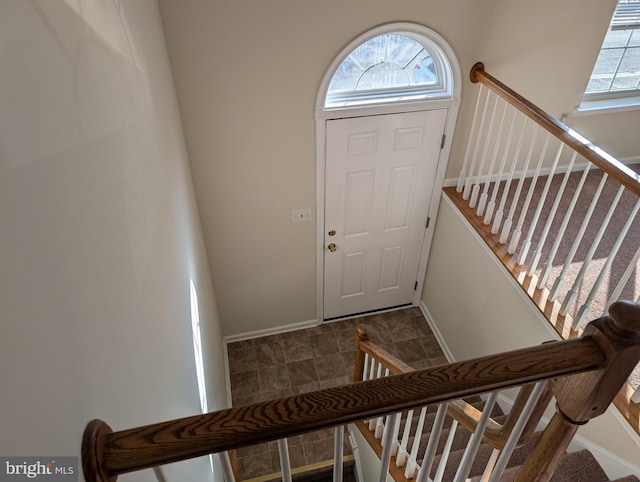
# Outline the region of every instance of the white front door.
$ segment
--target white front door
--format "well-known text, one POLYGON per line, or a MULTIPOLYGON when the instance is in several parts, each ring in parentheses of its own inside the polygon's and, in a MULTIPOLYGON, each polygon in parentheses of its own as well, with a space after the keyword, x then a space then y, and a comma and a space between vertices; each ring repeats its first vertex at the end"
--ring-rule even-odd
POLYGON ((447 114, 446 109, 333 120, 327 121, 326 151, 324 257, 324 319, 328 319, 408 304, 412 302, 417 279, 418 266, 426 228, 428 212, 447 114))

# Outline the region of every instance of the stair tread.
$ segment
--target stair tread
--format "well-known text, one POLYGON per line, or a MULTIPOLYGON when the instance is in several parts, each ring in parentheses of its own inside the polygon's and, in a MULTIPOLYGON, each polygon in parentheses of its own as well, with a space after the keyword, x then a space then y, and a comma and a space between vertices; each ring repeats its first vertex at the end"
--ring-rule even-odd
MULTIPOLYGON (((550 482, 574 482, 578 480, 581 482, 609 482, 609 479, 593 455, 588 450, 584 449, 576 452, 564 454, 550 482)), ((521 465, 516 465, 505 470, 500 480, 502 482, 512 482, 521 465)), ((479 482, 481 474, 475 474, 475 477, 471 478, 471 482, 479 482)), ((627 481, 632 482, 633 478, 627 481)), ((627 482, 624 478, 623 481, 627 482)))

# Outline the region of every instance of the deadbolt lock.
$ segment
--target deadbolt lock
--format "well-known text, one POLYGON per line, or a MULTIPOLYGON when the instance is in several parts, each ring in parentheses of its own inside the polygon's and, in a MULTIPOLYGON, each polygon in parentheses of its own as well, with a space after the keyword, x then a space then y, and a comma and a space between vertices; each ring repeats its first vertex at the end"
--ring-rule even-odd
POLYGON ((330 236, 334 236, 336 235, 336 231, 333 229, 329 231, 328 234, 330 236))
POLYGON ((337 247, 335 243, 331 243, 326 247, 328 248, 330 252, 335 252, 337 248, 337 247))

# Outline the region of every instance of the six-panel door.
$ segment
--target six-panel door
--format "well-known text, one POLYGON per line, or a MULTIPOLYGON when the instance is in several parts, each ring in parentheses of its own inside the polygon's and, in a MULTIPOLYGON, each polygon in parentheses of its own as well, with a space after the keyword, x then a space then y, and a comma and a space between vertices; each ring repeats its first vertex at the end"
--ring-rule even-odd
POLYGON ((447 109, 333 120, 327 121, 326 154, 324 284, 324 318, 328 319, 407 304, 412 301, 436 169, 439 157, 447 109))

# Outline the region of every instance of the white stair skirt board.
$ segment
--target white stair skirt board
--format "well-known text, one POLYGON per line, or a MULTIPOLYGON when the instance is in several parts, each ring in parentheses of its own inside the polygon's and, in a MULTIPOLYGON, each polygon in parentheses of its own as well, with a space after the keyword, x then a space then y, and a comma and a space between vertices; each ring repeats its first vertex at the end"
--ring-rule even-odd
MULTIPOLYGON (((361 482, 369 482, 378 480, 382 463, 380 459, 356 426, 351 424, 348 425, 349 437, 352 444, 352 451, 355 459, 357 471, 357 479, 361 482)), ((395 482, 391 475, 387 475, 386 482, 395 482)))

